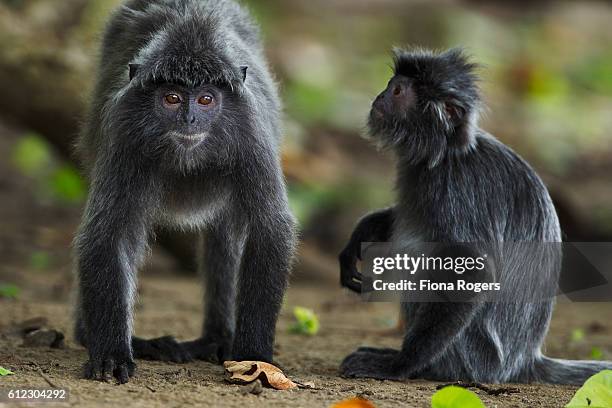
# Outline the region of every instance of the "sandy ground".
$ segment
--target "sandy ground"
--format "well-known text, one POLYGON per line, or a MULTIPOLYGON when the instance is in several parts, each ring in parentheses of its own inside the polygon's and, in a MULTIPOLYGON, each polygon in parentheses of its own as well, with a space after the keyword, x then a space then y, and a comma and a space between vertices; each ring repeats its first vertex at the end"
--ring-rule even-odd
MULTIPOLYGON (((137 375, 126 385, 88 381, 80 378, 81 366, 86 358, 85 350, 75 344, 71 337, 72 327, 70 301, 71 281, 69 248, 80 211, 78 207, 61 207, 38 197, 33 182, 16 173, 8 160, 0 160, 0 282, 13 282, 22 289, 17 299, 0 299, 0 365, 13 371, 15 375, 0 377, 0 388, 49 388, 47 380, 70 391, 69 405, 78 406, 128 406, 167 407, 195 405, 210 407, 327 407, 340 400, 363 394, 378 407, 429 407, 431 397, 438 384, 424 381, 396 382, 368 380, 346 380, 338 377, 337 368, 343 357, 361 345, 398 346, 401 338, 387 334, 397 318, 397 304, 361 304, 359 299, 338 287, 336 276, 320 277, 297 276, 289 290, 277 330, 276 359, 290 377, 303 382, 314 382, 316 389, 285 391, 264 390, 261 395, 244 394, 243 387, 225 382, 222 367, 203 362, 184 364, 138 361, 137 375), (66 347, 61 349, 23 347, 21 338, 8 334, 15 323, 35 317, 46 317, 51 327, 67 334, 66 347), (309 337, 287 333, 292 320, 291 311, 296 304, 314 309, 321 319, 321 331, 315 336, 309 337), (36 251, 45 251, 51 261, 43 269, 32 260, 36 251)), ((195 338, 199 334, 201 323, 201 292, 197 278, 178 272, 173 262, 155 250, 153 259, 140 277, 140 296, 136 312, 136 334, 147 337, 171 334, 181 339, 195 338)), ((555 313, 547 343, 547 355, 570 358, 588 358, 593 347, 601 348, 605 358, 612 359, 612 304, 560 304, 555 313), (582 329, 586 336, 580 341, 572 341, 571 334, 574 329, 582 329)), ((569 401, 577 387, 536 385, 518 385, 520 392, 510 395, 490 396, 476 390, 488 407, 561 407, 569 401)), ((3 158, 15 140, 16 133, 0 126, 0 150, 3 158)))
MULTIPOLYGON (((400 338, 384 334, 395 315, 395 306, 387 304, 359 304, 359 300, 339 289, 297 284, 290 289, 277 332, 276 358, 291 378, 303 381, 313 381, 317 390, 276 391, 267 389, 260 395, 243 395, 242 387, 225 383, 222 367, 203 362, 179 364, 139 361, 137 375, 125 386, 80 380, 80 368, 85 358, 85 351, 68 338, 66 349, 28 348, 20 346, 21 338, 3 335, 0 339, 0 365, 12 370, 16 375, 0 378, 1 387, 49 387, 39 369, 56 385, 70 390, 70 405, 83 406, 121 405, 163 407, 196 404, 213 407, 233 407, 256 406, 326 407, 334 402, 361 394, 375 403, 377 407, 427 407, 437 384, 424 381, 396 382, 368 380, 347 380, 337 377, 337 368, 342 357, 358 346, 368 344, 393 346, 398 344, 400 338), (318 335, 310 337, 289 334, 287 329, 291 321, 290 309, 295 305, 304 305, 314 308, 321 317, 321 329, 318 335)), ((142 276, 141 293, 136 316, 136 333, 145 336, 175 334, 184 340, 197 336, 201 320, 200 292, 196 278, 178 278, 171 276, 142 276)), ((591 344, 612 345, 611 306, 599 304, 564 304, 558 308, 548 341, 548 354, 579 358, 588 354, 591 344), (597 328, 582 344, 573 344, 568 336, 569 329, 578 327, 597 328)), ((71 326, 70 310, 66 301, 54 301, 52 291, 65 277, 44 275, 32 275, 28 288, 18 301, 0 300, 0 324, 6 329, 13 322, 39 316, 48 317, 50 326, 69 334, 71 326)), ((560 407, 569 401, 576 388, 563 386, 519 385, 520 392, 512 395, 489 396, 477 391, 488 407, 560 407)))

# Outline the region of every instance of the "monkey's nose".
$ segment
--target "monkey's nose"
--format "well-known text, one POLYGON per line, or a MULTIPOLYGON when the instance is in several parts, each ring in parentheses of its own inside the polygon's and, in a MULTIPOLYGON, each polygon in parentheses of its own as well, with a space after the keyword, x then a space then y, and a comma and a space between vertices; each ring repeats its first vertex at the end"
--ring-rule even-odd
POLYGON ((188 121, 189 119, 189 123, 191 124, 195 123, 196 119, 196 116, 194 115, 190 115, 188 121))

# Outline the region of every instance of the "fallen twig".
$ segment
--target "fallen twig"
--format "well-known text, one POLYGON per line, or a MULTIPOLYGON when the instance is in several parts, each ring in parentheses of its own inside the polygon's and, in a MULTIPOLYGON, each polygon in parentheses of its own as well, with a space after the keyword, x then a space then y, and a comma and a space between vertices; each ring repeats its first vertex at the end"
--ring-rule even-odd
POLYGON ((38 367, 37 370, 38 373, 49 385, 50 386, 57 389, 60 388, 44 373, 40 367, 38 367))
POLYGON ((316 387, 314 383, 315 382, 301 382, 294 379, 293 382, 299 387, 297 388, 303 389, 320 390, 323 388, 316 387))

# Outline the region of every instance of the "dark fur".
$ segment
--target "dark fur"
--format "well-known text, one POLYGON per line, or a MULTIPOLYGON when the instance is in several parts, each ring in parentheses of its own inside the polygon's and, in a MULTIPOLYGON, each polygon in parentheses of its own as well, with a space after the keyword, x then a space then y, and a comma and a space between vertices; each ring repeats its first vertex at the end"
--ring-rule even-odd
POLYGON ((272 361, 275 325, 286 285, 295 239, 293 218, 290 212, 278 152, 280 137, 280 105, 275 84, 266 65, 257 29, 246 11, 233 1, 179 0, 129 0, 115 12, 107 27, 102 49, 99 75, 78 149, 91 181, 90 193, 75 244, 79 287, 76 338, 88 348, 89 360, 85 366, 85 377, 96 379, 114 377, 125 383, 134 371, 134 357, 179 361, 196 358, 219 362, 225 359, 272 361), (203 337, 192 342, 180 343, 169 337, 151 340, 132 338, 132 309, 136 291, 136 273, 146 254, 148 238, 154 226, 161 223, 176 227, 206 230, 206 240, 201 243, 206 290, 203 337), (223 103, 203 142, 190 149, 173 141, 158 116, 153 98, 155 90, 167 83, 191 89, 211 84, 222 93, 223 103))
MULTIPOLYGON (((477 126, 480 103, 474 66, 459 49, 439 54, 423 51, 396 50, 395 75, 388 88, 376 99, 369 121, 372 136, 382 145, 393 149, 398 160, 397 177, 398 202, 395 207, 370 214, 360 221, 340 257, 343 285, 358 292, 361 278, 355 266, 361 242, 382 241, 389 237, 399 247, 411 247, 421 242, 561 242, 558 219, 546 188, 533 169, 514 152, 477 126), (393 99, 391 92, 401 83, 403 99, 393 99), (397 109, 408 100, 407 109, 397 109)), ((541 354, 541 346, 547 331, 554 304, 553 300, 529 301, 557 284, 561 260, 560 250, 539 251, 529 260, 519 254, 504 253, 506 263, 497 266, 500 282, 510 282, 512 301, 504 303, 403 303, 403 309, 408 325, 401 350, 361 348, 342 361, 341 372, 344 376, 389 379, 423 378, 445 381, 460 380, 492 383, 515 382, 540 382, 564 384, 580 384, 591 375, 605 368, 612 368, 612 362, 551 360, 541 354)))

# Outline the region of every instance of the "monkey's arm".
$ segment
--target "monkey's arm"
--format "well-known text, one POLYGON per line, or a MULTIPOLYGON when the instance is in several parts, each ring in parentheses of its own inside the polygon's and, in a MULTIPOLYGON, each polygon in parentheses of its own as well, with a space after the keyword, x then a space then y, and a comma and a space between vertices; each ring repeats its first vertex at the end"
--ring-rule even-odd
POLYGON ((289 269, 293 251, 293 220, 288 212, 276 217, 268 223, 259 222, 255 225, 251 225, 245 248, 238 282, 237 311, 237 322, 232 354, 233 360, 254 360, 272 362, 275 326, 287 283, 289 269))
POLYGON ((391 237, 394 217, 393 212, 393 207, 371 213, 365 216, 360 220, 352 233, 348 243, 339 256, 339 260, 341 273, 340 279, 341 285, 357 293, 361 293, 362 279, 362 275, 357 269, 357 261, 361 259, 361 242, 387 242, 391 237))
POLYGON ((233 360, 255 360, 272 362, 275 327, 286 287, 295 244, 295 221, 290 212, 280 164, 268 151, 260 151, 249 164, 250 168, 243 168, 240 179, 244 181, 242 186, 235 188, 239 195, 236 201, 241 208, 237 211, 247 216, 246 237, 239 271, 236 301, 236 328, 232 350, 233 360), (252 180, 260 180, 253 184, 252 180))
POLYGON ((88 348, 89 359, 85 366, 85 378, 105 380, 113 376, 121 383, 127 382, 135 368, 131 346, 132 307, 135 294, 136 269, 145 252, 147 234, 146 217, 146 199, 151 197, 151 192, 145 190, 146 182, 139 176, 144 173, 125 165, 132 163, 116 158, 103 161, 96 167, 84 216, 76 241, 76 249, 79 284, 79 301, 75 336, 88 348))

